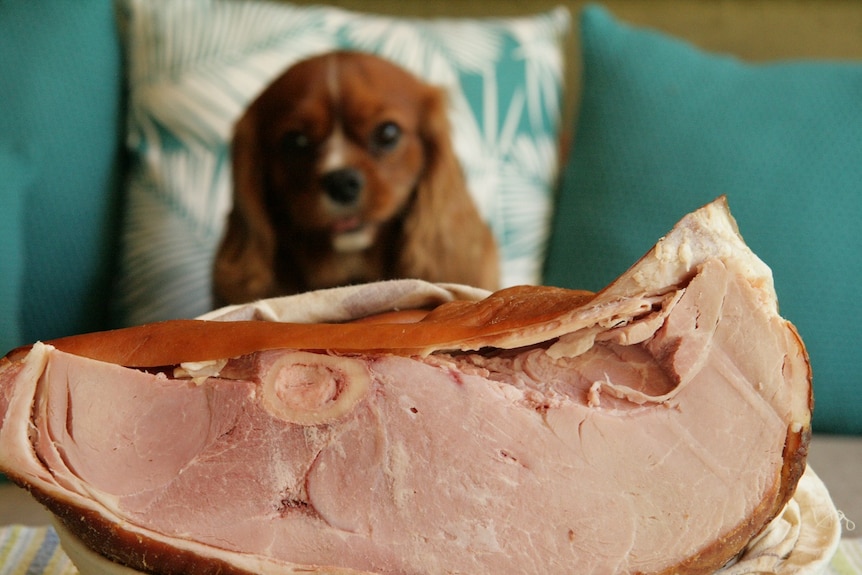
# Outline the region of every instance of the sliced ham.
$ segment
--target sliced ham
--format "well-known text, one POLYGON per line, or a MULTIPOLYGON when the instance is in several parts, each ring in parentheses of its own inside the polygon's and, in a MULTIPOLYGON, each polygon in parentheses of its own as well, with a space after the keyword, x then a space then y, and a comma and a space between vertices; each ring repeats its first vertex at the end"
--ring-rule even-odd
POLYGON ((770 271, 744 244, 723 199, 687 216, 630 270, 598 294, 543 287, 512 287, 479 300, 462 300, 344 323, 245 321, 175 321, 42 343, 10 353, 0 367, 0 466, 55 513, 66 529, 97 553, 118 563, 149 573, 306 573, 417 574, 710 573, 735 557, 787 503, 805 466, 811 407, 810 371, 805 349, 793 326, 779 316, 770 271))

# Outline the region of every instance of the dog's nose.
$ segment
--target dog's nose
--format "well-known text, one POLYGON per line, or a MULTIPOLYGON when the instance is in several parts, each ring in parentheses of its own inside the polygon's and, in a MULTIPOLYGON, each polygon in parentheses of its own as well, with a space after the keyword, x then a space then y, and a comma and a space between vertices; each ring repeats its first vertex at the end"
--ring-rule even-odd
POLYGON ((352 168, 343 168, 326 173, 321 180, 322 185, 327 195, 334 201, 340 204, 350 205, 356 202, 364 186, 364 178, 361 172, 352 168))

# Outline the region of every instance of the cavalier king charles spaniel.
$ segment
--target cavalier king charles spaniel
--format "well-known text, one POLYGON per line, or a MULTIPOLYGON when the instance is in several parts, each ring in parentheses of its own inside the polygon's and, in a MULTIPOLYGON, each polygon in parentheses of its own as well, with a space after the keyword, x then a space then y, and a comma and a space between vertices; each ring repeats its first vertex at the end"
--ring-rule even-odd
POLYGON ((367 54, 339 51, 302 60, 276 79, 253 101, 235 126, 232 147, 234 203, 215 259, 213 289, 216 303, 222 305, 349 284, 399 278, 417 278, 435 282, 461 283, 493 290, 498 288, 499 264, 495 240, 469 195, 461 167, 452 148, 444 93, 386 60, 367 54))

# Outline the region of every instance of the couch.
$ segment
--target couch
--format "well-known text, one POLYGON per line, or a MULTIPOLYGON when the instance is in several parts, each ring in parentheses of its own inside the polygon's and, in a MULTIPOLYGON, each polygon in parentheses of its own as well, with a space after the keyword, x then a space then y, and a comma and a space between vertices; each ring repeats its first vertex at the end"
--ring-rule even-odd
MULTIPOLYGON (((499 138, 513 135, 511 149, 494 165, 472 157, 466 170, 487 188, 477 199, 505 246, 509 283, 534 282, 596 290, 627 268, 682 215, 725 193, 746 240, 773 269, 783 312, 798 328, 811 353, 816 401, 814 425, 818 433, 862 435, 862 377, 856 365, 862 308, 856 289, 862 278, 862 72, 862 4, 851 0, 656 0, 608 0, 599 6, 575 0, 422 0, 332 0, 337 9, 389 16, 419 28, 439 40, 476 33, 484 23, 504 22, 490 38, 509 50, 508 60, 489 68, 473 63, 483 74, 439 77, 464 89, 456 119, 500 117, 499 138), (516 122, 475 95, 490 82, 524 113, 516 122), (538 92, 525 94, 516 80, 534 73, 545 75, 538 92), (539 36, 548 34, 539 51, 521 50, 524 36, 539 36), (416 18, 446 18, 428 30, 416 18)), ((219 82, 229 77, 205 68, 169 87, 149 82, 158 58, 143 61, 140 44, 155 37, 182 45, 174 24, 195 24, 194 13, 143 27, 135 15, 148 3, 154 10, 210 8, 211 2, 146 2, 6 0, 0 3, 0 308, 0 342, 4 351, 27 342, 169 317, 196 315, 210 304, 201 291, 219 221, 226 209, 224 183, 200 166, 223 162, 229 120, 239 107, 227 107, 212 133, 190 123, 185 109, 141 119, 143 107, 157 111, 162 98, 188 97, 210 73, 219 82), (184 177, 203 186, 207 196, 165 198, 160 172, 186 138, 195 142, 219 139, 216 154, 183 164, 184 177), (181 258, 181 267, 163 268, 159 254, 181 258), (173 122, 184 125, 184 137, 169 133, 173 122), (179 215, 175 221, 161 218, 160 208, 179 215), (161 301, 142 301, 164 287, 161 301)), ((339 32, 338 41, 362 47, 363 37, 391 21, 368 15, 367 26, 339 32)), ((489 133, 460 135, 460 148, 466 151, 489 133)), ((240 86, 248 71, 229 67, 230 85, 240 86)), ((366 45, 388 50, 386 33, 366 45)), ((481 56, 482 43, 476 42, 478 52, 459 55, 465 63, 481 56)), ((309 40, 300 48, 309 51, 330 45, 309 40)), ((238 103, 254 94, 252 88, 239 89, 238 103)), ((298 1, 303 10, 331 10, 298 1)), ((188 63, 178 59, 170 63, 176 71, 188 63)), ((268 66, 269 52, 254 65, 268 66)))

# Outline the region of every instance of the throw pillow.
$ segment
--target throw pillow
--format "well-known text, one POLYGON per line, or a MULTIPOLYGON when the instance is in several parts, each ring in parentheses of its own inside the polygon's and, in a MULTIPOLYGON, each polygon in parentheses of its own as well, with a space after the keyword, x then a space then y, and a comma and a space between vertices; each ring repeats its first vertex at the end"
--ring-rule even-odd
POLYGON ((285 3, 225 0, 179 0, 172 2, 123 0, 129 75, 129 145, 135 158, 128 193, 117 310, 123 324, 197 315, 210 309, 211 264, 231 201, 229 146, 233 124, 250 101, 273 79, 297 59, 337 48, 365 50, 390 59, 448 90, 455 145, 477 204, 500 241, 504 284, 538 282, 550 221, 562 87, 562 39, 569 25, 569 13, 565 9, 514 19, 423 20, 369 15, 323 6, 301 7, 285 3))
POLYGON ((121 55, 113 3, 102 0, 47 0, 35 3, 27 0, 3 0, 0 5, 0 153, 8 153, 6 165, 0 165, 0 220, 5 234, 18 229, 17 250, 0 264, 3 277, 10 268, 19 268, 17 296, 2 313, 17 318, 18 331, 4 333, 15 345, 106 328, 114 249, 122 136, 121 125, 122 76, 121 55), (24 167, 27 179, 21 180, 15 172, 24 167))

